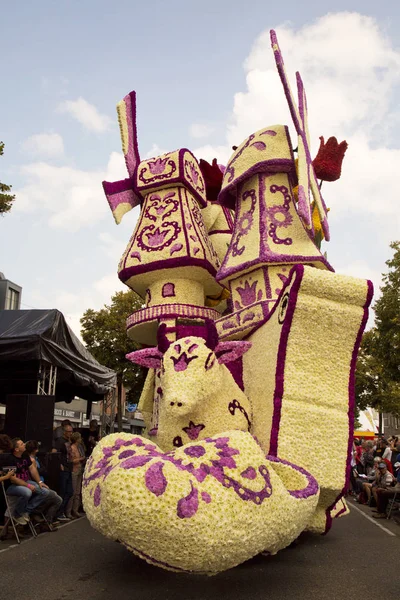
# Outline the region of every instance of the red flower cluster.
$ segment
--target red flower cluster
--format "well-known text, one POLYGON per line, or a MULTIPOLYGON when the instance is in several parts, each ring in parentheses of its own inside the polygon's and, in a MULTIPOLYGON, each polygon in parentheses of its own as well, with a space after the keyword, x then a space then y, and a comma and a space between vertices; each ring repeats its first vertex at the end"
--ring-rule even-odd
POLYGON ((213 159, 211 166, 206 160, 200 159, 200 169, 204 178, 205 182, 206 190, 206 194, 207 200, 212 201, 218 200, 217 199, 222 186, 223 174, 217 164, 217 159, 213 159))
POLYGON ((325 144, 323 135, 320 138, 320 147, 317 155, 312 164, 317 178, 326 181, 334 181, 340 178, 341 174, 341 169, 343 158, 348 146, 347 141, 342 141, 339 145, 336 137, 330 137, 325 144))

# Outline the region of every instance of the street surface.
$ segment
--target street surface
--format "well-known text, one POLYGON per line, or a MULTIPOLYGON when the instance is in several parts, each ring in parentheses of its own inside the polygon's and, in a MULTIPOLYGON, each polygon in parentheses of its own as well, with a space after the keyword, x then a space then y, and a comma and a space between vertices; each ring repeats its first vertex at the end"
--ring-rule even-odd
POLYGON ((400 597, 400 526, 392 521, 379 520, 380 527, 363 516, 371 516, 371 510, 354 504, 350 499, 351 515, 335 521, 333 529, 328 536, 303 535, 297 547, 285 550, 273 557, 259 556, 236 568, 213 577, 177 574, 154 567, 135 557, 120 544, 107 540, 91 528, 86 518, 66 524, 58 532, 43 534, 16 547, 13 542, 0 542, 0 598, 19 598, 23 600, 65 600, 69 598, 104 600, 124 599, 153 600, 338 600, 350 598, 371 598, 375 596, 387 599, 400 597))

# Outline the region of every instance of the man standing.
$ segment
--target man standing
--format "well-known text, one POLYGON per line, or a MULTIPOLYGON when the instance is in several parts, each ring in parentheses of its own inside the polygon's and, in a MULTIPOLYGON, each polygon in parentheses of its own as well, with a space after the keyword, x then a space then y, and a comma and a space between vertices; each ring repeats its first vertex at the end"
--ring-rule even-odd
POLYGON ((362 461, 362 457, 365 451, 366 442, 363 439, 362 442, 361 442, 354 440, 356 447, 355 459, 356 463, 356 469, 359 474, 364 474, 365 470, 362 461))
POLYGON ((381 441, 381 447, 383 450, 382 459, 387 459, 390 463, 391 461, 392 455, 392 451, 389 444, 387 440, 383 439, 381 441))
POLYGON ((54 446, 56 442, 56 441, 62 438, 63 437, 64 429, 67 425, 72 427, 71 421, 68 419, 64 419, 59 426, 54 429, 53 434, 53 447, 56 447, 54 446))
POLYGON ((66 521, 70 520, 65 514, 66 507, 70 499, 73 495, 72 474, 73 463, 69 460, 70 456, 70 448, 71 444, 70 441, 73 431, 71 424, 66 424, 63 428, 63 436, 55 441, 53 444, 53 448, 60 453, 60 496, 62 497, 62 501, 57 518, 61 521, 66 521))
POLYGON ((89 425, 89 429, 82 429, 81 434, 86 450, 86 456, 89 457, 92 453, 94 448, 99 440, 99 430, 98 421, 95 419, 91 420, 89 425))
POLYGON ((361 457, 361 461, 364 468, 364 474, 368 476, 373 468, 374 468, 374 457, 373 442, 369 440, 365 444, 365 450, 361 457))
POLYGON ((15 520, 20 524, 26 524, 30 519, 29 515, 40 505, 45 501, 48 495, 48 486, 41 481, 36 466, 32 461, 29 455, 26 451, 25 443, 19 438, 12 439, 12 453, 10 456, 10 466, 15 467, 15 476, 11 477, 11 485, 8 486, 7 495, 20 497, 15 509, 15 520))
POLYGON ((374 453, 374 457, 378 456, 381 458, 383 458, 383 454, 385 449, 385 445, 382 443, 383 439, 382 438, 378 438, 376 446, 374 453))

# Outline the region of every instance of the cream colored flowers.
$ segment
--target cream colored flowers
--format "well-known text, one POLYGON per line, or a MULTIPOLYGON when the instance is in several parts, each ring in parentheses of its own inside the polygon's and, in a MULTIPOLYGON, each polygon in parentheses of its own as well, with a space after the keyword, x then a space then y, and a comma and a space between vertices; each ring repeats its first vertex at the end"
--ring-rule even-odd
POLYGON ((311 192, 319 215, 318 225, 329 240, 327 213, 311 162, 304 87, 298 75, 298 106, 291 95, 276 34, 271 32, 272 46, 299 140, 293 145, 286 126, 276 124, 253 133, 235 150, 225 169, 218 201, 207 199, 207 182, 195 157, 186 148, 140 162, 136 136, 136 96, 131 92, 118 107, 122 139, 129 178, 104 187, 116 220, 140 202, 141 214, 119 265, 119 278, 142 297, 146 307, 127 318, 128 336, 145 347, 126 356, 130 360, 149 369, 140 404, 149 438, 120 433, 107 436, 97 445, 85 469, 83 497, 88 519, 96 529, 154 565, 180 572, 213 574, 233 567, 261 552, 275 553, 289 545, 305 528, 322 534, 330 529, 333 519, 348 512, 342 498, 348 478, 354 416, 354 373, 358 349, 373 294, 370 282, 337 275, 315 242, 310 200, 311 192), (298 146, 299 166, 297 175, 292 147, 298 146), (297 187, 297 204, 292 189, 297 187))
POLYGON ((305 527, 317 505, 319 490, 315 479, 305 471, 278 459, 265 457, 263 452, 250 434, 238 431, 231 431, 197 442, 188 444, 168 454, 163 453, 156 445, 140 437, 127 434, 113 434, 102 439, 94 451, 86 470, 83 492, 85 510, 92 525, 108 537, 119 540, 132 551, 151 563, 173 570, 212 574, 232 567, 263 551, 275 553, 295 539, 305 527))

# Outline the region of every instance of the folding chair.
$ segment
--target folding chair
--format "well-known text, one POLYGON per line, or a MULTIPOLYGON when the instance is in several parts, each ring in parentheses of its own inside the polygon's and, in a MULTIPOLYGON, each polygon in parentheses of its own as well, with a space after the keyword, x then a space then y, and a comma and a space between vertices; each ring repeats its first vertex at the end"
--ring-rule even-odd
MULTIPOLYGON (((21 543, 20 537, 18 533, 17 528, 18 524, 14 517, 14 510, 19 498, 16 496, 7 496, 3 480, 1 484, 3 496, 4 496, 6 505, 5 518, 6 518, 0 537, 0 539, 5 539, 8 532, 8 528, 10 523, 11 522, 18 545, 21 543)), ((31 533, 33 537, 37 537, 37 533, 31 521, 29 521, 28 524, 31 533)))
POLYGON ((400 501, 400 490, 397 490, 394 496, 389 502, 390 506, 387 516, 388 519, 390 519, 393 508, 396 503, 396 502, 400 501))
POLYGON ((44 523, 50 532, 53 531, 53 525, 49 522, 44 513, 40 510, 40 506, 39 509, 35 511, 34 515, 35 514, 36 514, 40 516, 42 520, 42 522, 37 523, 33 525, 36 532, 36 528, 41 526, 44 523))

